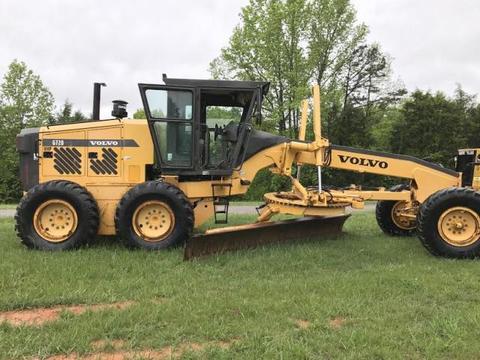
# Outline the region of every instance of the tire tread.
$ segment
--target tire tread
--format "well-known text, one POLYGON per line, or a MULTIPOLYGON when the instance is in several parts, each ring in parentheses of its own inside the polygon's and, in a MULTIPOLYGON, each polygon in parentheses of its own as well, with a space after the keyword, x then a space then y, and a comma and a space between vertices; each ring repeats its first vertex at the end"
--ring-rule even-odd
POLYGON ((35 242, 32 234, 27 231, 28 227, 25 221, 29 221, 25 213, 27 205, 39 194, 55 190, 62 190, 75 195, 86 205, 88 215, 87 218, 88 224, 87 229, 87 233, 82 236, 82 241, 74 244, 73 248, 76 248, 83 244, 89 239, 97 235, 99 224, 99 213, 97 204, 90 193, 83 187, 73 182, 66 180, 55 180, 39 184, 30 189, 22 198, 17 206, 16 213, 14 217, 15 221, 15 231, 22 244, 29 248, 41 249, 35 242))
MULTIPOLYGON (((375 210, 375 212, 377 223, 382 231, 386 234, 393 236, 409 236, 414 235, 415 229, 409 230, 402 229, 393 224, 391 218, 391 212, 392 208, 396 201, 388 200, 381 200, 383 201, 378 201, 375 210)), ((389 191, 398 191, 407 190, 411 187, 405 184, 400 184, 394 186, 389 189, 389 191)))
POLYGON ((186 220, 185 227, 187 231, 186 237, 191 237, 193 232, 194 219, 194 215, 192 207, 185 194, 177 187, 161 180, 155 180, 153 181, 147 181, 136 186, 131 189, 123 196, 118 205, 115 214, 115 227, 117 235, 121 238, 125 245, 130 248, 139 248, 139 244, 129 236, 126 236, 123 232, 120 226, 122 219, 122 215, 126 212, 127 208, 132 201, 138 197, 148 193, 157 193, 168 192, 174 195, 175 200, 181 207, 181 211, 185 214, 186 220))
POLYGON ((417 230, 418 236, 423 246, 432 254, 436 256, 440 256, 458 258, 472 258, 480 255, 480 246, 474 251, 461 251, 455 254, 438 248, 427 233, 426 224, 428 217, 432 212, 436 208, 444 201, 447 201, 453 199, 471 198, 478 202, 480 207, 480 193, 470 188, 458 187, 453 187, 441 190, 431 195, 421 206, 417 219, 417 230))

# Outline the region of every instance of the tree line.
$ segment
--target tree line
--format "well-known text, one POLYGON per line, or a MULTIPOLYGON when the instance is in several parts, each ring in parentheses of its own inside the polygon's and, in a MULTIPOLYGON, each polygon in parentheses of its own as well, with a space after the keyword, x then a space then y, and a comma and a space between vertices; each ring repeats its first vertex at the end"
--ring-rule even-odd
MULTIPOLYGON (((355 9, 349 0, 251 0, 241 11, 239 25, 234 28, 227 45, 209 66, 212 78, 221 79, 260 80, 271 82, 271 89, 264 102, 264 118, 258 128, 271 132, 294 137, 298 135, 300 101, 309 95, 311 85, 320 83, 322 91, 322 131, 331 143, 411 155, 450 167, 454 166, 453 159, 458 148, 478 146, 480 134, 480 106, 475 96, 467 93, 459 85, 452 97, 440 92, 418 90, 408 93, 400 81, 394 79, 390 57, 382 51, 381 45, 367 41, 368 27, 357 20, 355 9)), ((2 153, 0 160, 0 202, 16 202, 21 195, 18 174, 18 156, 15 151, 15 138, 22 128, 81 121, 90 117, 73 108, 73 104, 67 100, 59 108, 55 108, 52 94, 37 75, 22 62, 15 60, 10 65, 0 85, 0 146, 2 153)), ((331 185, 347 186, 352 183, 361 183, 367 186, 390 186, 399 180, 325 169, 324 182, 331 185)), ((250 199, 260 199, 263 193, 288 188, 289 180, 261 171, 246 196, 250 199)), ((316 185, 316 169, 302 168, 302 181, 307 185, 316 185)), ((138 109, 133 118, 145 118, 144 110, 138 109)))
POLYGON ((72 103, 66 100, 62 107, 55 109, 53 96, 49 90, 43 83, 39 76, 34 73, 24 62, 14 60, 9 66, 0 85, 0 147, 1 151, 0 166, 0 202, 13 202, 18 201, 22 194, 19 178, 19 158, 15 148, 16 135, 24 128, 69 123, 83 120, 88 118, 78 110, 74 111, 72 103))
MULTIPOLYGON (((260 128, 292 137, 296 137, 298 133, 301 100, 309 95, 311 85, 320 83, 322 94, 322 131, 331 143, 411 155, 453 168, 453 161, 457 148, 478 146, 480 131, 479 106, 474 95, 466 94, 459 85, 452 98, 441 92, 416 90, 408 94, 402 83, 393 77, 390 57, 382 51, 380 44, 367 42, 368 26, 357 21, 355 9, 349 0, 250 0, 249 4, 242 9, 239 24, 235 27, 227 45, 210 64, 210 71, 213 78, 271 81, 271 90, 264 104, 264 120, 260 128)), ((348 186, 352 183, 361 183, 367 186, 390 186, 400 180, 346 172, 332 169, 324 169, 325 182, 333 185, 348 186)), ((258 198, 263 192, 288 188, 290 183, 266 172, 262 172, 247 196, 258 198)), ((302 168, 302 180, 307 186, 316 184, 316 170, 302 168)))

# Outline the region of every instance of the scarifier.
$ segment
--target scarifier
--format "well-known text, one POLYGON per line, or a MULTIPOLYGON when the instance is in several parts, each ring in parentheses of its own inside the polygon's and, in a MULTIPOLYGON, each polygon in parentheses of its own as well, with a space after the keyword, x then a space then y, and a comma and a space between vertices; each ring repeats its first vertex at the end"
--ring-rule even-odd
POLYGON ((27 247, 46 250, 63 250, 75 248, 101 235, 115 235, 130 247, 157 250, 185 244, 185 259, 272 242, 305 238, 318 239, 327 234, 338 234, 347 216, 347 207, 363 208, 365 201, 377 201, 376 214, 378 225, 387 234, 404 236, 416 233, 426 248, 435 255, 460 258, 478 256, 480 252, 480 153, 479 149, 459 149, 456 171, 412 157, 330 144, 321 134, 320 89, 314 85, 312 98, 302 101, 299 139, 295 140, 255 130, 251 122, 261 120, 262 103, 270 87, 268 82, 174 79, 164 76, 164 84, 138 84, 146 116, 145 120, 127 119, 126 101, 114 100, 113 119, 99 121, 101 82, 94 85, 94 115, 92 121, 22 130, 17 139, 17 149, 20 154, 20 175, 25 193, 17 209, 16 228, 21 240, 27 247), (265 194, 256 223, 212 229, 193 235, 193 231, 213 217, 216 223, 228 223, 229 197, 245 194, 258 171, 264 168, 291 179, 292 191, 265 194), (341 189, 322 186, 322 167, 401 178, 406 183, 387 189, 381 187, 367 191, 358 186, 341 189), (301 184, 299 175, 304 165, 314 165, 318 172, 318 187, 307 188, 301 184), (311 106, 314 140, 306 142, 306 130, 311 106), (270 221, 277 214, 286 214, 298 217, 290 220, 270 221))

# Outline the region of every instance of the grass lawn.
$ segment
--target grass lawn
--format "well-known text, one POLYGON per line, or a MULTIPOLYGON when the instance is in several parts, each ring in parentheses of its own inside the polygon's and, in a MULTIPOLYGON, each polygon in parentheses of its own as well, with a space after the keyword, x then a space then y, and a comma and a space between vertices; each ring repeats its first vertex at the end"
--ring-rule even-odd
POLYGON ((7 209, 16 209, 16 208, 18 204, 0 204, 0 210, 7 209))
MULTIPOLYGON (((446 260, 433 257, 424 250, 416 238, 391 238, 383 235, 377 227, 372 213, 356 213, 348 220, 344 236, 302 244, 276 246, 227 254, 186 263, 182 261, 181 250, 155 253, 127 250, 113 240, 105 240, 93 247, 65 253, 45 253, 24 249, 15 238, 12 219, 0 219, 0 311, 68 304, 97 304, 132 301, 132 305, 121 309, 108 308, 76 314, 64 311, 58 319, 38 326, 14 326, 5 322, 0 325, 0 359, 44 357, 55 354, 87 354, 93 351, 92 344, 97 340, 121 341, 124 349, 162 349, 169 345, 178 348, 187 343, 205 344, 191 351, 177 353, 186 358, 313 359, 422 359, 426 358, 475 359, 480 357, 480 262, 446 260), (230 346, 216 346, 223 341, 230 346)), ((231 216, 239 223, 248 217, 231 216)))
POLYGON ((230 204, 232 206, 258 206, 262 204, 264 202, 260 201, 231 201, 230 204))

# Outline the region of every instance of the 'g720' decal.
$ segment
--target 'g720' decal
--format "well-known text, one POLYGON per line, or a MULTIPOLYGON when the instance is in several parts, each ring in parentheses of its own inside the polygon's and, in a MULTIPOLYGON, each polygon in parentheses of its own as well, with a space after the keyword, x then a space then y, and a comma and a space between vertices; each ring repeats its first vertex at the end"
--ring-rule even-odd
POLYGON ((363 158, 347 155, 338 155, 340 160, 343 164, 348 162, 354 165, 366 166, 367 167, 378 167, 384 169, 388 168, 388 163, 384 161, 379 161, 379 160, 363 158))

